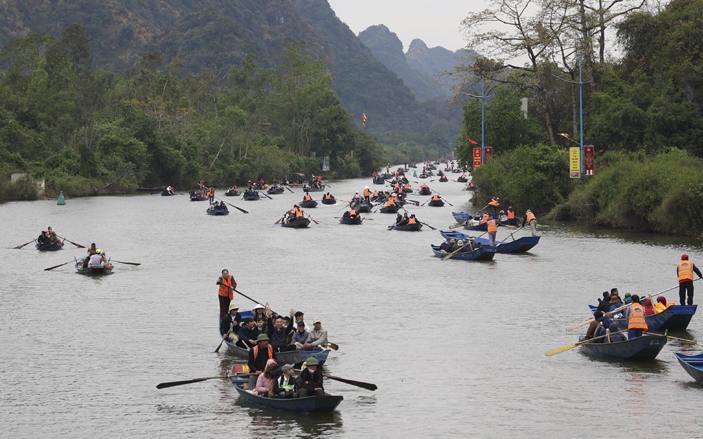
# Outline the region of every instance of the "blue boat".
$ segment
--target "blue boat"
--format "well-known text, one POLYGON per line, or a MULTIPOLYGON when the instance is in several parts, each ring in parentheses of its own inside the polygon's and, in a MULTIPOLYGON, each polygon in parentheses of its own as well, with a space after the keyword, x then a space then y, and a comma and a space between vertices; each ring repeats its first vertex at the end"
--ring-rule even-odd
MULTIPOLYGON (((685 330, 688 326, 697 309, 697 305, 672 305, 660 313, 645 316, 645 320, 650 331, 677 330, 685 330)), ((627 329, 627 321, 623 318, 618 319, 613 319, 619 329, 627 329)), ((593 313, 597 310, 597 306, 589 305, 593 313)))
MULTIPOLYGON (((482 215, 478 214, 474 215, 466 212, 451 212, 454 218, 457 223, 463 223, 471 219, 475 218, 480 220, 482 215)), ((495 219, 499 219, 499 213, 494 213, 488 216, 495 219)))
MULTIPOLYGON (((528 251, 539 243, 540 237, 527 236, 509 241, 496 241, 496 253, 523 253, 528 251)), ((468 239, 469 235, 456 231, 439 231, 445 239, 460 239, 464 240, 468 239)), ((479 243, 484 246, 489 246, 489 241, 487 238, 475 237, 474 241, 479 243)))
POLYGON ((317 201, 313 200, 308 200, 306 201, 304 200, 300 202, 299 205, 302 208, 316 208, 318 204, 317 201))
POLYGON ((306 228, 310 225, 310 220, 307 218, 302 217, 300 218, 296 218, 289 220, 284 219, 281 223, 281 226, 287 228, 306 228))
MULTIPOLYGON (((325 363, 331 351, 330 347, 325 349, 307 349, 290 351, 276 352, 274 355, 275 359, 281 364, 289 364, 300 365, 306 360, 311 357, 317 359, 321 365, 325 363)), ((228 339, 224 340, 228 348, 228 352, 239 358, 246 360, 249 358, 249 350, 243 348, 233 343, 228 339)))
POLYGON ((373 178, 373 184, 383 185, 387 182, 380 176, 378 176, 373 178))
POLYGON ((219 216, 228 215, 229 211, 226 205, 211 205, 211 206, 207 208, 206 213, 209 215, 214 215, 219 216))
POLYGON ((192 190, 189 195, 190 195, 190 201, 206 201, 210 198, 209 197, 205 195, 206 194, 201 192, 197 193, 193 191, 192 190))
POLYGON ((359 204, 357 210, 358 213, 367 213, 371 212, 372 208, 373 207, 371 203, 369 203, 364 200, 362 200, 359 204))
POLYGON ((428 206, 435 207, 441 207, 445 204, 443 200, 439 199, 440 200, 430 200, 428 204, 428 206))
POLYGON ((363 220, 364 219, 360 217, 352 218, 345 218, 343 217, 339 219, 340 224, 354 225, 358 225, 362 224, 363 220))
POLYGON ((380 208, 380 213, 388 214, 392 214, 397 213, 400 207, 397 202, 396 204, 389 206, 380 208))
POLYGON ((260 196, 258 192, 256 191, 250 190, 246 190, 243 196, 243 200, 248 201, 252 201, 259 200, 260 196))
POLYGON ((90 267, 92 266, 83 267, 83 260, 76 260, 75 268, 79 274, 97 276, 109 275, 113 273, 114 267, 110 261, 106 264, 98 267, 90 267))
MULTIPOLYGON (((495 248, 481 246, 476 248, 472 251, 465 252, 461 252, 453 254, 450 259, 469 260, 479 260, 481 261, 492 260, 496 252, 495 248)), ((443 258, 450 254, 443 250, 441 250, 439 246, 435 245, 431 245, 435 256, 443 258)))
MULTIPOLYGON (((613 360, 654 360, 668 340, 666 336, 650 334, 645 334, 643 336, 619 342, 608 343, 595 341, 583 344, 580 347, 582 352, 590 356, 602 359, 613 360)), ((578 341, 583 341, 584 337, 580 336, 578 341)))
POLYGON ((697 382, 703 384, 703 352, 695 355, 688 355, 681 353, 675 353, 675 354, 680 364, 697 382))
POLYGON ((249 402, 262 407, 278 410, 296 412, 327 412, 335 410, 338 405, 342 402, 343 396, 334 396, 330 395, 320 396, 310 396, 299 398, 274 398, 262 397, 257 394, 255 390, 246 390, 235 384, 235 388, 239 394, 241 398, 249 402))
POLYGON ((65 244, 61 241, 57 241, 56 243, 46 243, 41 245, 38 243, 35 244, 35 248, 40 251, 55 251, 62 250, 64 245, 65 244))

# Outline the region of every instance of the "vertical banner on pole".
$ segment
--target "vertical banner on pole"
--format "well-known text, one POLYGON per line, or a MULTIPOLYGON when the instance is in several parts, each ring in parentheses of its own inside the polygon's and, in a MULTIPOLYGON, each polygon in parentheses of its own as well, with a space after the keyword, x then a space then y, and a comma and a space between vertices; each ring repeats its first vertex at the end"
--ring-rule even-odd
POLYGON ((322 171, 325 172, 329 172, 330 170, 330 163, 329 158, 330 157, 327 156, 323 157, 322 167, 322 171))
POLYGON ((595 175, 594 151, 594 145, 585 145, 584 148, 584 171, 585 175, 595 175))
POLYGON ((570 147, 569 150, 570 174, 570 178, 581 178, 580 167, 580 147, 570 147))
POLYGON ((493 151, 492 147, 486 147, 484 148, 485 154, 484 163, 487 163, 492 157, 493 151))
POLYGON ((480 147, 475 147, 477 148, 473 148, 473 165, 474 169, 480 167, 482 162, 482 152, 480 147))

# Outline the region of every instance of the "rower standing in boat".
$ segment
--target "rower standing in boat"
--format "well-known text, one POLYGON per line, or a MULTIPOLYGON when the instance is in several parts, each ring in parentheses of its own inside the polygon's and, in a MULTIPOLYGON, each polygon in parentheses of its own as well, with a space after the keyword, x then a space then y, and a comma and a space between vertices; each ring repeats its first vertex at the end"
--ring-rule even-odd
POLYGON ((489 238, 489 246, 491 247, 495 247, 495 245, 496 235, 498 230, 497 226, 496 219, 491 217, 487 222, 487 230, 489 238))
POLYGON ((686 293, 688 293, 687 302, 688 305, 692 305, 693 295, 694 295, 693 276, 694 271, 700 278, 703 277, 700 270, 696 267, 694 263, 690 261, 687 254, 683 254, 680 261, 677 266, 677 273, 679 284, 679 293, 681 305, 685 305, 686 293))
POLYGON ((219 287, 218 292, 218 296, 220 308, 220 320, 229 312, 230 303, 233 298, 233 293, 237 286, 237 282, 229 273, 228 269, 222 269, 222 274, 218 279, 216 283, 219 287))
POLYGON ((530 225, 532 236, 537 236, 537 221, 536 217, 529 208, 525 214, 522 224, 522 227, 524 227, 526 223, 530 225))

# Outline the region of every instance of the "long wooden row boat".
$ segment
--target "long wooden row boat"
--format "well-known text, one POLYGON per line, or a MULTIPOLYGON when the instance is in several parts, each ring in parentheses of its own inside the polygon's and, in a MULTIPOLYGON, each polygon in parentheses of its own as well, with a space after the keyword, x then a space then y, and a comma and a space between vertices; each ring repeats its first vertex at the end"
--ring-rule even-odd
POLYGON ((259 396, 255 390, 246 390, 236 385, 234 386, 242 399, 254 404, 262 407, 285 411, 300 412, 326 412, 333 411, 343 400, 343 396, 324 395, 326 396, 311 396, 299 398, 270 398, 259 396))
POLYGON ((679 362, 684 369, 692 377, 699 383, 703 384, 703 353, 699 353, 695 355, 688 355, 681 353, 675 353, 675 354, 679 362))
POLYGON ((418 223, 412 224, 398 225, 394 223, 390 228, 401 231, 420 231, 422 227, 422 223, 416 222, 418 223))
POLYGON ((258 192, 256 191, 252 191, 248 190, 246 191, 245 191, 243 196, 243 200, 247 201, 251 201, 260 200, 260 196, 258 192))
POLYGON ((364 219, 360 217, 350 218, 345 218, 343 217, 339 219, 340 224, 353 225, 358 225, 362 224, 363 220, 364 219))
MULTIPOLYGON (((331 351, 330 347, 325 349, 308 349, 280 352, 275 353, 274 356, 279 364, 290 364, 299 365, 309 358, 316 358, 320 364, 324 364, 328 357, 331 351)), ((249 350, 240 347, 233 343, 229 340, 225 338, 225 342, 230 353, 237 357, 245 360, 249 358, 249 350)))
POLYGON ((302 217, 304 218, 295 218, 291 220, 287 221, 285 219, 281 222, 281 226, 283 227, 290 228, 306 228, 310 225, 310 220, 307 218, 302 217))
MULTIPOLYGON (((489 247, 485 247, 481 246, 476 248, 472 251, 463 252, 459 252, 452 255, 450 259, 467 260, 474 260, 485 261, 492 260, 496 254, 495 248, 489 247)), ((450 254, 443 250, 441 250, 439 246, 435 245, 431 245, 435 256, 443 258, 450 254)))
MULTIPOLYGON (((662 335, 646 334, 643 336, 618 342, 606 343, 608 342, 598 342, 598 340, 581 345, 581 351, 587 355, 603 359, 616 360, 654 360, 667 342, 667 337, 662 335)), ((583 341, 584 337, 580 336, 579 341, 583 341)))
POLYGON ((428 206, 435 207, 441 207, 445 204, 443 200, 439 199, 440 200, 430 200, 428 204, 428 206))
MULTIPOLYGON (((540 237, 526 236, 511 240, 496 241, 496 253, 523 253, 530 250, 539 243, 540 237)), ((469 238, 469 235, 456 231, 439 231, 445 239, 460 239, 465 240, 469 238)), ((479 243, 484 246, 489 246, 489 241, 487 238, 475 237, 474 241, 479 243)))
MULTIPOLYGON (((671 305, 660 313, 645 316, 645 320, 650 331, 677 330, 685 330, 688 326, 693 316, 697 310, 697 305, 671 305)), ((627 329, 628 324, 626 318, 615 318, 613 320, 620 330, 627 329)), ((597 306, 588 305, 593 313, 597 310, 597 306)))
POLYGON ((308 201, 303 201, 299 203, 299 206, 302 208, 316 208, 318 204, 317 201, 313 200, 306 200, 308 201))

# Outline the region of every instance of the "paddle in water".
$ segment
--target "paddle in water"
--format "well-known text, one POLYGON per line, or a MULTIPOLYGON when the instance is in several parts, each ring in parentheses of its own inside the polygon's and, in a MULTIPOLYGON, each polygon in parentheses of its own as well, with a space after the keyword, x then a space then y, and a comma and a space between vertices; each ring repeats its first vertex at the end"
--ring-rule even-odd
POLYGON ((24 244, 14 247, 12 248, 15 249, 20 249, 29 244, 33 242, 35 242, 35 240, 32 240, 24 244))
POLYGON ((74 260, 70 261, 69 261, 65 263, 64 263, 54 266, 44 269, 44 271, 49 271, 59 267, 63 266, 72 262, 74 262, 74 260))
POLYGON ((183 385, 191 384, 208 380, 213 379, 229 379, 229 376, 215 376, 213 377, 198 378, 194 379, 181 381, 167 382, 157 384, 156 388, 159 389, 178 386, 183 385))
POLYGON ((119 261, 114 260, 110 262, 115 262, 123 264, 133 265, 138 266, 142 264, 140 263, 131 262, 119 261))
POLYGON ((233 207, 246 214, 250 213, 249 212, 230 203, 223 200, 219 198, 216 198, 219 200, 232 207, 233 207))
POLYGON ((72 244, 78 248, 87 248, 84 246, 71 241, 64 237, 58 236, 57 234, 57 236, 65 241, 67 241, 72 244))

